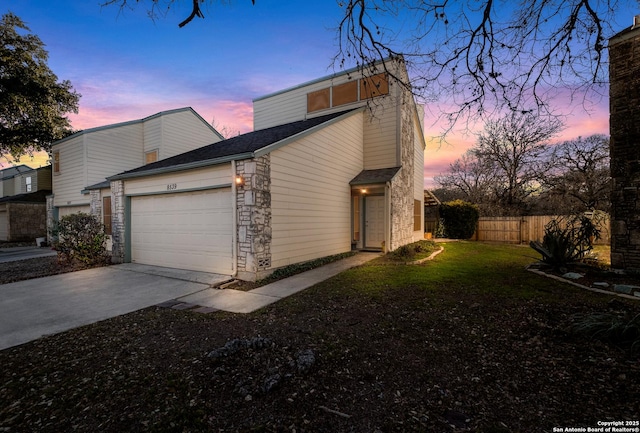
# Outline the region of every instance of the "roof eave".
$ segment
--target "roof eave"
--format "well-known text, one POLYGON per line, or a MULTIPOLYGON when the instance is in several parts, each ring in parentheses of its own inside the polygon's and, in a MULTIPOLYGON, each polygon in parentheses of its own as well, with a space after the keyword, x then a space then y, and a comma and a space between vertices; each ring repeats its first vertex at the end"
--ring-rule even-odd
POLYGON ((246 153, 238 154, 205 160, 198 161, 154 169, 146 170, 130 173, 124 173, 106 178, 110 181, 130 179, 170 173, 193 169, 200 168, 227 163, 236 160, 249 159, 254 157, 254 153, 248 152, 246 153))
POLYGON ((298 140, 314 133, 323 128, 331 125, 359 112, 363 112, 366 108, 365 106, 354 109, 334 118, 324 122, 293 135, 259 149, 253 152, 255 157, 261 157, 290 143, 298 140))

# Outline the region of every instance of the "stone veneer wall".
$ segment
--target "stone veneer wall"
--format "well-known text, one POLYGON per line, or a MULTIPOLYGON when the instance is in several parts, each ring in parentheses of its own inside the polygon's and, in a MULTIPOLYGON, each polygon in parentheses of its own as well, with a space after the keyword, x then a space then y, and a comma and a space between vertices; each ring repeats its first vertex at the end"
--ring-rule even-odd
POLYGON ((391 239, 387 250, 392 251, 413 241, 414 197, 414 146, 413 105, 408 91, 403 90, 400 105, 401 112, 400 121, 400 158, 402 167, 391 182, 391 239))
POLYGON ((7 203, 6 207, 7 211, 8 229, 8 241, 34 241, 38 237, 46 237, 47 231, 47 211, 45 203, 7 203))
POLYGON ((101 195, 100 190, 90 190, 90 215, 94 216, 100 222, 102 218, 102 206, 101 195))
POLYGON ((46 197, 46 225, 47 241, 50 245, 53 240, 52 232, 56 220, 55 215, 54 199, 54 195, 50 195, 46 197))
POLYGON ((640 270, 640 63, 640 28, 613 38, 610 42, 609 52, 610 62, 609 70, 610 74, 610 164, 612 180, 611 215, 611 267, 633 270, 640 270))
POLYGON ((253 281, 262 278, 270 273, 271 263, 271 246, 272 232, 271 219, 272 215, 271 204, 270 155, 260 157, 249 160, 237 161, 236 166, 236 175, 243 177, 243 185, 237 186, 237 219, 238 253, 237 262, 239 278, 253 281))
POLYGON ((120 180, 111 182, 111 193, 112 221, 112 263, 123 263, 125 258, 125 206, 124 181, 120 180))

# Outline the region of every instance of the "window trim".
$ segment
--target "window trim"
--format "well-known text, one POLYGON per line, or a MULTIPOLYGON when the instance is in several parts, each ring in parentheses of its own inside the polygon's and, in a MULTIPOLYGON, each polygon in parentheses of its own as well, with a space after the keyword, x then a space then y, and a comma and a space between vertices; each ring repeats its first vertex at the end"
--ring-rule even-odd
POLYGON ((145 164, 149 164, 155 162, 157 162, 159 159, 159 149, 155 149, 145 152, 145 164), (153 161, 149 161, 149 156, 151 155, 155 155, 155 159, 153 161))
POLYGON ((60 152, 58 151, 54 151, 52 157, 53 173, 55 174, 59 174, 60 172, 60 152))

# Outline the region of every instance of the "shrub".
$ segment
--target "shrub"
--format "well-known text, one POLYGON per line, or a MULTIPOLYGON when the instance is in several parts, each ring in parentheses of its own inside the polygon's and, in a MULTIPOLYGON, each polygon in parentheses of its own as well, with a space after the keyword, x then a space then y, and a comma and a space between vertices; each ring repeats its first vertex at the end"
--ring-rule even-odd
POLYGON ((82 264, 92 266, 107 264, 110 260, 105 245, 107 237, 104 227, 97 219, 90 215, 85 213, 78 213, 65 216, 60 219, 55 226, 52 234, 56 239, 54 242, 54 247, 58 254, 58 259, 62 262, 73 264, 82 264))
POLYGON ((564 218, 556 219, 549 222, 545 227, 544 235, 542 243, 535 241, 530 242, 531 247, 542 255, 542 261, 556 267, 562 267, 572 262, 578 261, 584 258, 586 253, 593 249, 593 241, 600 238, 600 231, 594 218, 584 214, 564 218))
POLYGON ((479 217, 478 207, 471 203, 460 200, 456 200, 442 203, 439 209, 440 216, 444 227, 444 236, 453 239, 468 239, 472 237, 475 231, 479 217))
POLYGON ((622 315, 611 313, 596 313, 594 314, 574 317, 574 322, 570 327, 570 331, 613 344, 634 353, 640 352, 640 314, 632 316, 631 314, 622 315))
POLYGON ((431 253, 437 249, 436 244, 432 241, 425 240, 421 240, 413 243, 404 245, 396 249, 388 254, 388 258, 393 261, 406 261, 413 260, 417 254, 424 253, 431 253))

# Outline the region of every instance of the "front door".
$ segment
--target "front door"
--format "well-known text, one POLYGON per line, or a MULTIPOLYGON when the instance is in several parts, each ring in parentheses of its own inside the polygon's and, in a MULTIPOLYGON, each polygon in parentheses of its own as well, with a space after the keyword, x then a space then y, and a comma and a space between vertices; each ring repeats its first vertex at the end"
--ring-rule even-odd
POLYGON ((385 239, 384 224, 384 219, 385 203, 384 196, 368 196, 364 198, 365 204, 365 226, 364 234, 365 248, 382 248, 382 243, 385 239))

